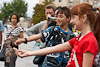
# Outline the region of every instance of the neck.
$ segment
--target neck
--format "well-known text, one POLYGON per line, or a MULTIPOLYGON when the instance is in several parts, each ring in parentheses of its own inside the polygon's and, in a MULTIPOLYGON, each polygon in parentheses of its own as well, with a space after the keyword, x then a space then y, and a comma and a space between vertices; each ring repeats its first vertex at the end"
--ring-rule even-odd
POLYGON ((68 24, 60 26, 60 28, 66 32, 68 32, 68 24))
POLYGON ((92 27, 88 26, 85 25, 81 31, 81 35, 79 39, 80 40, 87 34, 90 32, 91 32, 91 28, 92 27))
POLYGON ((18 26, 17 24, 13 24, 11 28, 14 28, 18 26))

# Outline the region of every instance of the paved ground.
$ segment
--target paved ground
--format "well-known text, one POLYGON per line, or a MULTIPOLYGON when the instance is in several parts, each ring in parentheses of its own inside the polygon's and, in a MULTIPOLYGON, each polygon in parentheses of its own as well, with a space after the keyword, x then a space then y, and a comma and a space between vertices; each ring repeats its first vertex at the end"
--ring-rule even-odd
MULTIPOLYGON (((16 67, 38 67, 38 66, 33 64, 33 60, 34 56, 31 56, 23 58, 18 57, 16 63, 16 67)), ((24 44, 24 43, 20 45, 19 46, 19 50, 26 50, 33 51, 33 47, 35 42, 33 40, 32 42, 28 42, 28 44, 24 44)), ((0 67, 4 67, 4 62, 1 62, 0 60, 0 67)), ((29 37, 25 34, 24 32, 24 37, 29 37)), ((3 40, 5 36, 3 32, 3 40)))

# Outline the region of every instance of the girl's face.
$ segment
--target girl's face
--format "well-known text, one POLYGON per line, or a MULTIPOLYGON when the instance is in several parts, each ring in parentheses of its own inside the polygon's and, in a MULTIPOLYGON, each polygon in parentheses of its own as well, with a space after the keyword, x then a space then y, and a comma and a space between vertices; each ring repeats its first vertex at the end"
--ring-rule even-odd
POLYGON ((12 15, 11 20, 12 24, 17 24, 17 16, 16 15, 12 15))
POLYGON ((71 18, 70 24, 71 22, 73 26, 74 26, 75 30, 79 30, 79 32, 82 28, 83 23, 82 22, 82 18, 78 18, 80 17, 77 15, 72 15, 71 18))
POLYGON ((57 24, 61 26, 66 24, 68 22, 66 17, 64 13, 62 14, 59 13, 57 16, 57 24))

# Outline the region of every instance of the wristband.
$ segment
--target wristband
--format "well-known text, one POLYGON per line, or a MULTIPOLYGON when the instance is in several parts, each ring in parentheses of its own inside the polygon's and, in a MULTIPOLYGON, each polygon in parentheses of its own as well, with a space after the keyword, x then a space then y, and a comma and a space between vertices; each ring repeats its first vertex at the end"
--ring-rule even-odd
POLYGON ((24 43, 27 44, 27 39, 25 38, 24 37, 25 41, 24 43))

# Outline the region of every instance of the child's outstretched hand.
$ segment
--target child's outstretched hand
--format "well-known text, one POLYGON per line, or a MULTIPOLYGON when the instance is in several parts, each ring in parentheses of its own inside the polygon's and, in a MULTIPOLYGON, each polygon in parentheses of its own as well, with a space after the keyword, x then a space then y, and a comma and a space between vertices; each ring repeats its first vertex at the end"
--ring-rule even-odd
POLYGON ((28 56, 28 51, 22 50, 18 50, 14 52, 16 53, 16 55, 22 58, 28 56))

